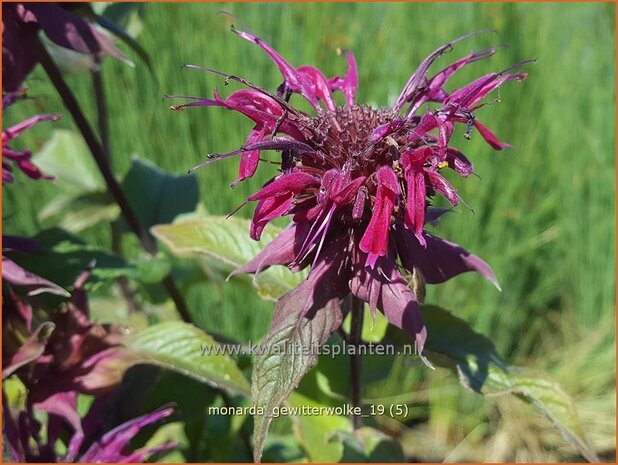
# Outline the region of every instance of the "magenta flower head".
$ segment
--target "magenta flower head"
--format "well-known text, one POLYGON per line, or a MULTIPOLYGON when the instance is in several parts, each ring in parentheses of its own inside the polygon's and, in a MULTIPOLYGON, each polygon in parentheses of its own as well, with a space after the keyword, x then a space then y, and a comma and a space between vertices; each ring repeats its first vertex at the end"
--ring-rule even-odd
MULTIPOLYGON (((22 172, 32 179, 52 179, 46 176, 31 162, 31 150, 15 150, 9 147, 10 142, 22 133, 40 122, 59 119, 59 115, 49 114, 45 115, 35 115, 22 122, 2 131, 2 184, 13 182, 12 163, 16 165, 22 172)), ((16 101, 24 95, 24 90, 21 89, 15 92, 10 92, 3 96, 2 101, 2 108, 3 114, 7 107, 16 101)))
MULTIPOLYGON (((48 321, 41 323, 34 329, 36 317, 28 300, 13 291, 14 286, 30 289, 28 297, 44 292, 58 294, 64 290, 52 283, 24 270, 3 257, 3 279, 9 284, 3 314, 4 338, 2 372, 3 380, 13 375, 20 380, 26 391, 23 409, 12 408, 3 389, 3 425, 7 448, 15 462, 106 462, 110 463, 143 462, 151 453, 176 447, 173 442, 136 451, 129 450, 129 442, 147 425, 160 421, 173 413, 173 408, 166 406, 148 414, 126 422, 104 434, 101 430, 103 413, 109 408, 110 394, 120 381, 130 363, 127 359, 127 352, 121 345, 123 338, 122 328, 94 323, 89 318, 87 293, 84 287, 91 271, 84 272, 77 278, 70 301, 55 311, 48 321), (80 393, 94 395, 95 399, 83 419, 78 410, 78 397, 80 393), (66 454, 58 455, 57 442, 67 440, 66 454), (45 434, 41 434, 44 425, 41 419, 46 417, 45 434), (10 268, 10 275, 5 275, 4 268, 10 268)), ((17 242, 15 238, 10 238, 13 245, 17 242)))
POLYGON ((217 106, 240 112, 256 123, 243 147, 223 155, 213 155, 199 166, 236 155, 240 155, 240 171, 235 183, 253 176, 259 165, 261 150, 281 151, 280 172, 247 201, 257 202, 250 232, 252 238, 258 241, 266 224, 281 216, 291 215, 291 225, 256 257, 236 272, 256 273, 272 265, 285 265, 294 270, 311 267, 308 278, 291 292, 287 301, 306 301, 303 314, 308 316, 334 299, 342 299, 351 293, 383 312, 390 322, 410 334, 421 354, 426 337, 426 330, 418 306, 418 298, 400 270, 420 273, 428 284, 436 284, 467 271, 476 271, 498 286, 495 276, 486 263, 457 245, 429 234, 423 229, 426 223, 437 218, 442 212, 430 207, 431 198, 440 194, 454 206, 461 202, 458 193, 441 173, 447 168, 466 178, 473 172, 472 164, 461 152, 450 145, 456 123, 464 125, 467 139, 474 129, 496 151, 507 146, 474 117, 483 98, 508 80, 524 80, 526 74, 513 72, 516 67, 485 75, 463 87, 448 92, 444 86, 454 73, 466 65, 494 55, 496 48, 470 53, 433 75, 428 74, 429 66, 458 42, 474 34, 468 34, 438 48, 422 62, 410 78, 392 107, 381 110, 358 104, 355 98, 359 81, 355 56, 346 50, 347 70, 343 76, 328 78, 317 68, 305 65, 296 67, 289 63, 264 41, 252 34, 232 27, 233 32, 262 49, 280 70, 284 80, 275 93, 271 93, 243 79, 201 67, 247 86, 224 98, 215 90, 213 99, 190 97, 191 103, 172 107, 177 110, 197 106, 217 106), (300 94, 313 108, 316 115, 309 115, 290 105, 291 94, 300 94), (344 105, 338 105, 335 98, 337 92, 343 93, 344 105), (436 104, 430 110, 428 102, 436 104))
POLYGON ((39 61, 38 44, 38 37, 39 31, 43 31, 48 38, 57 45, 81 53, 90 55, 98 60, 104 55, 109 54, 123 60, 127 60, 120 50, 116 48, 110 38, 95 28, 91 23, 80 16, 69 11, 70 6, 52 2, 38 3, 2 3, 2 10, 3 31, 2 36, 2 58, 3 62, 2 83, 4 91, 15 91, 39 61))
MULTIPOLYGON (((18 462, 111 463, 143 463, 152 453, 168 450, 176 447, 175 443, 170 442, 156 446, 133 451, 129 447, 130 441, 146 426, 160 421, 173 414, 173 406, 164 406, 150 413, 127 421, 103 434, 100 433, 100 421, 105 409, 109 407, 107 399, 95 399, 79 427, 69 436, 66 454, 61 455, 56 452, 62 431, 60 419, 52 414, 48 419, 45 438, 40 434, 42 425, 32 410, 22 411, 15 420, 3 392, 3 402, 4 432, 6 439, 6 446, 13 461, 18 462)), ((75 405, 77 399, 68 395, 75 405)))

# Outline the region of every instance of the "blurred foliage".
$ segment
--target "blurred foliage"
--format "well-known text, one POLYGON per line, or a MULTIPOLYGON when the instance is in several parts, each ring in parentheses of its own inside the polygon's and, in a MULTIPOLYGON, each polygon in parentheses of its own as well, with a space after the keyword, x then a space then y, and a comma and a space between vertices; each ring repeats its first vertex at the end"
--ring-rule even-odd
MULTIPOLYGON (((500 293, 470 274, 428 290, 426 301, 450 309, 478 332, 487 335, 510 364, 547 370, 572 397, 593 447, 606 461, 615 457, 615 6, 611 4, 154 4, 108 12, 108 18, 124 17, 131 33, 151 58, 152 72, 129 46, 122 49, 137 63, 134 69, 108 59, 101 69, 109 105, 112 163, 147 225, 172 222, 178 214, 194 211, 199 198, 209 215, 226 215, 276 172, 263 164, 255 177, 229 190, 238 168, 235 160, 221 161, 186 177, 186 170, 202 161, 206 153, 230 151, 243 143, 252 123, 216 107, 169 112, 163 94, 210 96, 215 86, 227 93, 221 78, 179 68, 185 63, 204 65, 239 75, 272 90, 282 81, 277 70, 260 50, 229 32, 230 19, 216 14, 221 8, 238 16, 294 64, 313 64, 329 75, 342 74, 346 63, 334 53, 338 46, 355 52, 360 74, 358 101, 380 106, 390 106, 416 65, 438 45, 472 30, 492 28, 498 31, 458 45, 447 59, 498 43, 506 44, 493 59, 470 66, 453 79, 453 86, 521 60, 538 57, 538 65, 528 67, 529 80, 500 88, 500 104, 487 105, 476 115, 514 148, 495 154, 477 136, 468 141, 458 132, 453 139, 472 160, 479 178, 452 180, 474 213, 461 206, 433 229, 486 259, 493 267, 504 290, 500 293)), ((247 280, 224 281, 224 272, 212 255, 198 258, 171 256, 168 240, 155 260, 143 256, 134 238, 124 234, 119 248, 123 257, 110 252, 117 210, 111 205, 83 144, 72 135, 73 123, 40 67, 26 81, 31 98, 4 114, 6 125, 40 112, 62 112, 63 120, 28 131, 15 145, 41 150, 36 161, 59 180, 26 184, 23 176, 2 189, 4 233, 45 237, 45 254, 31 264, 41 275, 57 281, 67 270, 53 270, 51 254, 77 273, 94 253, 98 259, 93 314, 102 315, 110 308, 129 305, 113 280, 120 275, 132 279, 135 303, 144 310, 151 324, 176 318, 155 279, 172 269, 198 326, 209 333, 242 342, 259 340, 267 331, 273 303, 259 300, 247 280)), ((527 405, 516 399, 485 400, 461 388, 456 377, 444 371, 426 371, 408 357, 366 357, 364 361, 364 401, 369 404, 406 404, 409 408, 406 418, 374 417, 366 420, 368 440, 361 446, 343 430, 328 438, 336 443, 315 451, 319 428, 341 429, 341 425, 319 425, 306 418, 281 418, 273 423, 264 454, 264 460, 324 459, 334 446, 350 459, 387 461, 379 451, 393 448, 383 433, 400 441, 406 460, 455 461, 542 461, 581 460, 544 418, 529 414, 527 405)), ((156 434, 179 441, 180 449, 160 459, 167 461, 250 460, 251 417, 206 416, 208 405, 243 405, 243 397, 229 397, 186 376, 140 365, 129 371, 117 396, 118 407, 108 413, 113 424, 172 400, 180 406, 177 417, 156 434)), ((290 401, 340 405, 347 397, 346 361, 321 358, 290 401)), ((90 77, 82 73, 66 77, 91 121, 96 122, 90 77)), ((186 218, 153 230, 158 238, 169 228, 188 223, 186 218)), ((241 371, 251 365, 247 357, 235 357, 241 371)), ((236 215, 247 219, 253 209, 245 206, 236 215)))

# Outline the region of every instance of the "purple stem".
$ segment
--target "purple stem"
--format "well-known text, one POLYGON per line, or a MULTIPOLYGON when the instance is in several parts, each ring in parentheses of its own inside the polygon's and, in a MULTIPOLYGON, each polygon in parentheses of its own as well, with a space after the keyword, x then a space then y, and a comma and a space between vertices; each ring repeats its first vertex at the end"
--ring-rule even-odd
MULTIPOLYGON (((351 403, 353 408, 362 407, 361 386, 361 357, 359 353, 359 349, 362 343, 361 339, 364 311, 364 302, 353 295, 349 295, 347 302, 351 315, 351 321, 349 339, 349 344, 355 346, 352 354, 350 354, 350 367, 351 403)), ((362 425, 362 415, 353 415, 352 420, 354 429, 359 429, 362 425)))

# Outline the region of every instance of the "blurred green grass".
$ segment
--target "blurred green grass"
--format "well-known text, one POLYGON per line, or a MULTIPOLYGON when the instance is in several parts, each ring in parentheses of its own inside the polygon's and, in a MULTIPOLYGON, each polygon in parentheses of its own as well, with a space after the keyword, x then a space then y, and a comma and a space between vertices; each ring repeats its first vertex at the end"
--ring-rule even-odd
MULTIPOLYGON (((338 46, 355 52, 361 73, 358 101, 380 106, 390 105, 417 64, 437 46, 470 31, 493 27, 498 33, 482 35, 459 44, 437 67, 472 50, 505 43, 494 58, 462 70, 453 85, 528 58, 538 58, 538 64, 525 67, 530 77, 522 83, 509 83, 500 90, 501 104, 488 105, 476 115, 514 148, 496 154, 476 136, 469 142, 458 132, 452 142, 471 158, 481 179, 451 179, 475 214, 461 206, 434 230, 484 258, 492 265, 504 290, 500 293, 476 276, 465 275, 428 291, 427 301, 453 310, 495 341, 500 351, 511 361, 528 365, 544 365, 560 347, 592 344, 599 331, 615 324, 615 33, 613 4, 233 4, 152 4, 145 6, 144 28, 138 40, 152 56, 156 80, 138 60, 135 70, 113 60, 106 60, 103 71, 109 102, 111 145, 116 173, 126 173, 133 153, 152 160, 168 172, 182 173, 202 160, 205 153, 226 151, 240 147, 253 124, 239 116, 216 107, 170 112, 160 98, 165 94, 210 96, 215 86, 228 93, 220 78, 196 71, 179 69, 185 63, 204 65, 239 75, 272 90, 282 81, 278 71, 257 47, 229 33, 229 19, 216 14, 221 9, 233 12, 295 65, 313 64, 330 76, 345 72, 345 60, 334 53, 338 46)), ((245 338, 259 338, 268 326, 270 304, 260 303, 241 286, 220 286, 210 283, 192 288, 188 299, 199 324, 209 330, 245 338)), ((233 159, 198 170, 201 201, 212 214, 228 214, 275 172, 265 164, 256 177, 230 190, 238 165, 233 159)), ((5 233, 30 234, 44 226, 36 218, 37 212, 59 189, 48 183, 18 183, 3 189, 5 233)), ((35 100, 21 104, 10 113, 9 120, 17 120, 36 111, 59 111, 60 102, 39 68, 26 82, 35 100)), ((60 123, 41 125, 22 137, 21 144, 39 148, 55 127, 73 127, 68 115, 60 123)), ((81 74, 67 79, 94 122, 90 78, 81 74)), ((614 385, 614 356, 595 359, 606 376, 597 382, 614 385)), ((103 228, 85 232, 86 239, 108 245, 110 236, 103 228)), ((615 332, 610 333, 599 350, 614 353, 615 332)), ((572 374, 560 376, 579 391, 587 389, 572 374)), ((251 208, 244 208, 238 214, 249 217, 251 208)), ((612 416, 616 410, 613 404, 604 408, 612 416)), ((568 357, 558 362, 568 367, 568 357)))

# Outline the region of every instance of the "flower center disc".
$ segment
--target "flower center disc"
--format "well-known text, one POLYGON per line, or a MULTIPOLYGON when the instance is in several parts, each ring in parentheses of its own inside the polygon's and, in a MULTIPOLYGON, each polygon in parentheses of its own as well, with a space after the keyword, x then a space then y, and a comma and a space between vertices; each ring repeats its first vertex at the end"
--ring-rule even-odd
POLYGON ((342 165, 348 160, 355 158, 361 155, 367 156, 372 145, 369 138, 373 131, 378 127, 395 119, 398 115, 388 110, 374 109, 365 105, 356 105, 351 107, 338 107, 334 110, 317 117, 311 119, 311 126, 316 134, 316 139, 312 141, 316 148, 338 162, 342 165))

